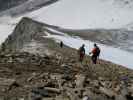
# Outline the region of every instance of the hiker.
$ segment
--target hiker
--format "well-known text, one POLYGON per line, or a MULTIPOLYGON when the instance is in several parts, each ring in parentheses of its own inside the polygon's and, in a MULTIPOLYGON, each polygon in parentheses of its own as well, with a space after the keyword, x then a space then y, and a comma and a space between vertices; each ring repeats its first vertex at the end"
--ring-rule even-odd
POLYGON ((2 43, 1 46, 1 51, 3 51, 4 53, 5 49, 5 43, 2 43))
POLYGON ((64 45, 62 41, 60 43, 60 47, 63 48, 63 44, 64 45))
POLYGON ((79 49, 79 61, 82 62, 84 58, 85 54, 85 47, 84 49, 85 45, 83 44, 79 49))
POLYGON ((94 48, 92 50, 89 54, 92 54, 92 57, 91 57, 93 64, 96 64, 97 62, 97 58, 99 58, 100 54, 100 48, 96 45, 98 44, 94 44, 94 48))

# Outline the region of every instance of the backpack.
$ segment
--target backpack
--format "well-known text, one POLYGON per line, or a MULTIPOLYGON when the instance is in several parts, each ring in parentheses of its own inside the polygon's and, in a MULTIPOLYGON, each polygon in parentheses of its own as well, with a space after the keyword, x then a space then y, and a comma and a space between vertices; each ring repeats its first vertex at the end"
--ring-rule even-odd
POLYGON ((100 55, 100 51, 99 47, 95 47, 97 48, 94 48, 92 52, 93 54, 94 55, 99 56, 100 55))
POLYGON ((85 51, 84 47, 80 47, 79 52, 80 53, 85 53, 85 51))
POLYGON ((100 50, 98 46, 96 49, 96 55, 99 56, 100 54, 100 50))

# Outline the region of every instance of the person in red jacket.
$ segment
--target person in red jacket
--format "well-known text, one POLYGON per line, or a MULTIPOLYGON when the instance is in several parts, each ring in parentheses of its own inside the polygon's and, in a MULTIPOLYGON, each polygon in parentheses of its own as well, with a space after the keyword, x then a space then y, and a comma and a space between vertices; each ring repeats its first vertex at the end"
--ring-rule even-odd
POLYGON ((91 57, 93 64, 96 64, 97 63, 97 59, 100 55, 100 48, 96 45, 98 44, 94 44, 94 48, 92 50, 89 54, 92 54, 92 57, 91 57))

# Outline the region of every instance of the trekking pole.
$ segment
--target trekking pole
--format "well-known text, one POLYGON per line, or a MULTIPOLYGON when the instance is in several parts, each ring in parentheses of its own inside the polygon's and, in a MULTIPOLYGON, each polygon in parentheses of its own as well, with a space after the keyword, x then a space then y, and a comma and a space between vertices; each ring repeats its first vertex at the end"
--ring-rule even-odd
POLYGON ((90 51, 90 40, 89 42, 89 53, 90 51))
MULTIPOLYGON (((91 52, 91 44, 89 40, 89 57, 91 57, 90 52, 91 52)), ((91 63, 91 58, 89 59, 89 63, 91 63)))

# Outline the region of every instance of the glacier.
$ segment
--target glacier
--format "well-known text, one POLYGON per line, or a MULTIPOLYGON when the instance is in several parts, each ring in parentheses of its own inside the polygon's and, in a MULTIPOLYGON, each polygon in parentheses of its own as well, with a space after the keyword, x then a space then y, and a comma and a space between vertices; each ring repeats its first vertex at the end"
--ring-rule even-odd
POLYGON ((101 28, 106 29, 117 29, 122 28, 129 24, 129 23, 133 22, 133 8, 128 8, 116 6, 116 4, 114 4, 113 0, 74 0, 61 0, 56 3, 46 7, 44 7, 29 14, 26 16, 33 18, 38 21, 47 23, 53 25, 60 26, 64 28, 75 29, 97 29, 101 28))

